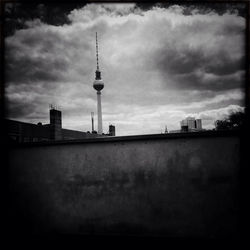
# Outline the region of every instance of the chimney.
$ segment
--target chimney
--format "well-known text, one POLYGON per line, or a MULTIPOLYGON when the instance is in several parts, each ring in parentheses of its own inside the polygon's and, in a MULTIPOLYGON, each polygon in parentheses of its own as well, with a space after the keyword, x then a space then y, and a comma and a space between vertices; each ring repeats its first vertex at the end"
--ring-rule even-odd
POLYGON ((91 116, 92 128, 92 134, 94 130, 94 112, 91 112, 91 116))

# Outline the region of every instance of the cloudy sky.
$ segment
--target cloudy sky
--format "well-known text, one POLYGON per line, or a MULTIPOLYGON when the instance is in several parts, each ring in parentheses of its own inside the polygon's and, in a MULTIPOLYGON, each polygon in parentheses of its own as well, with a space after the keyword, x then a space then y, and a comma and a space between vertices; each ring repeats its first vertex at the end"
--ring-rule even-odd
POLYGON ((189 115, 202 119, 203 127, 209 129, 214 127, 214 121, 222 118, 234 110, 241 110, 244 106, 245 48, 245 20, 241 5, 221 5, 217 8, 203 5, 190 6, 172 5, 164 6, 159 4, 146 6, 133 4, 90 4, 79 6, 69 5, 63 8, 47 5, 27 6, 9 4, 5 6, 6 18, 5 61, 5 93, 8 118, 33 123, 49 123, 49 104, 58 105, 62 111, 64 128, 86 131, 91 130, 90 112, 94 110, 96 122, 96 92, 92 86, 94 80, 96 67, 95 48, 95 32, 98 31, 100 68, 105 85, 102 94, 103 127, 106 134, 109 124, 115 124, 117 135, 151 134, 164 132, 165 124, 169 130, 180 129, 180 121, 189 115))

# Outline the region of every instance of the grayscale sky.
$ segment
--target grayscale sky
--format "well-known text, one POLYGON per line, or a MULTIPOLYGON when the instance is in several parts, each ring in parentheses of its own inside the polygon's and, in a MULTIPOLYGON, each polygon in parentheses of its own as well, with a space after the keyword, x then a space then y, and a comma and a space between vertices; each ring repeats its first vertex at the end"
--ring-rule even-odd
MULTIPOLYGON (((94 110, 96 119, 96 92, 92 86, 94 80, 96 67, 95 48, 95 32, 98 31, 99 43, 99 58, 100 68, 105 86, 102 92, 103 127, 106 134, 109 124, 115 124, 117 135, 150 134, 164 132, 165 124, 169 130, 180 129, 180 120, 188 116, 194 116, 202 119, 203 127, 209 129, 214 127, 214 121, 222 118, 234 110, 242 110, 244 105, 245 47, 245 17, 239 13, 243 6, 237 5, 224 5, 218 10, 200 5, 190 7, 178 5, 159 5, 140 7, 135 4, 90 4, 65 10, 59 10, 62 18, 58 21, 53 19, 55 8, 43 5, 35 6, 36 12, 24 15, 15 20, 12 16, 14 5, 8 4, 6 8, 8 28, 13 28, 5 37, 5 57, 6 75, 5 93, 8 118, 33 123, 49 123, 49 104, 58 105, 62 113, 63 127, 83 131, 91 130, 90 112, 94 110)), ((18 10, 23 13, 22 5, 18 5, 18 10)), ((33 8, 26 8, 26 12, 33 8)))

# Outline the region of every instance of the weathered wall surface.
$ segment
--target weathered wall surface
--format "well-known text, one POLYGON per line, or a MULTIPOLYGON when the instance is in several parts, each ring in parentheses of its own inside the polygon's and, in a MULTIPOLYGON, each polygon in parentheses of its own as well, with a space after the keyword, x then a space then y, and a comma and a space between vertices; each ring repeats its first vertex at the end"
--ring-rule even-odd
POLYGON ((11 212, 14 218, 13 226, 17 230, 26 230, 34 232, 44 232, 95 233, 116 233, 154 235, 161 235, 175 237, 236 237, 238 230, 238 202, 239 138, 235 136, 210 137, 149 139, 142 140, 114 141, 87 143, 69 143, 12 149, 9 153, 10 183, 12 208, 11 212))

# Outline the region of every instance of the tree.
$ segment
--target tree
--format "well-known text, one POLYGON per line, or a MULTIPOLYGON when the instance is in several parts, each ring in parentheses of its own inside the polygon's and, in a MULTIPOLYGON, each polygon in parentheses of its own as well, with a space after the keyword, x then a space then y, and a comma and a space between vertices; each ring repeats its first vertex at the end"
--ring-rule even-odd
POLYGON ((242 111, 234 111, 236 112, 232 112, 226 119, 222 120, 218 120, 215 122, 215 126, 216 130, 226 130, 237 129, 241 129, 243 126, 245 118, 245 113, 242 111))

